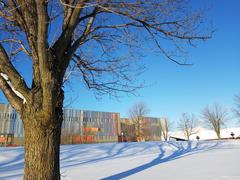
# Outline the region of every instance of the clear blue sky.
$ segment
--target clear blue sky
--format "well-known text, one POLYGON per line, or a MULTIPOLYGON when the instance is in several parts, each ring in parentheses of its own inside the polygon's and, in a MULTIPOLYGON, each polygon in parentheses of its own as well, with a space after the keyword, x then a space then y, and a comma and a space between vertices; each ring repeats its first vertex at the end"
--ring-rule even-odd
MULTIPOLYGON (((144 58, 147 69, 145 73, 139 77, 148 83, 146 88, 139 90, 140 96, 130 96, 126 95, 118 100, 104 96, 100 100, 95 98, 94 94, 86 89, 78 85, 79 82, 66 89, 66 104, 68 108, 86 109, 91 110, 120 112, 123 117, 127 115, 128 109, 136 102, 141 101, 145 102, 150 110, 149 116, 160 117, 164 116, 168 117, 173 121, 177 121, 183 112, 193 113, 199 115, 201 111, 206 105, 210 105, 214 103, 218 103, 230 109, 234 104, 234 95, 240 93, 240 25, 239 21, 240 13, 240 1, 236 0, 205 0, 196 2, 195 6, 206 6, 210 7, 207 13, 207 18, 211 20, 216 31, 212 39, 204 43, 198 43, 198 47, 189 49, 188 61, 195 64, 190 67, 179 66, 169 61, 162 56, 150 55, 144 58), (71 97, 76 100, 69 106, 69 98, 71 97)), ((21 69, 24 76, 29 76, 27 71, 21 69)), ((6 102, 1 93, 0 100, 6 102)))

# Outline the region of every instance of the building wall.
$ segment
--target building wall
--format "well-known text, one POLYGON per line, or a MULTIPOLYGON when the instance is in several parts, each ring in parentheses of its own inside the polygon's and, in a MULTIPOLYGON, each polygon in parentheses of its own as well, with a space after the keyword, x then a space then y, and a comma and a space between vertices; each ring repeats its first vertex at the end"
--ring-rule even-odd
POLYGON ((125 139, 123 140, 128 141, 136 141, 136 131, 135 124, 127 118, 121 118, 120 123, 121 134, 120 132, 119 135, 119 141, 122 141, 121 136, 123 135, 125 139))
POLYGON ((2 104, 0 104, 0 116, 1 120, 0 125, 0 133, 7 133, 10 129, 10 119, 9 106, 5 106, 2 104))
MULTIPOLYGON (((61 143, 64 144, 85 143, 108 142, 116 142, 118 137, 119 127, 119 123, 120 115, 119 113, 105 112, 91 111, 70 109, 64 109, 64 120, 62 124, 62 128, 61 143)), ((0 133, 14 133, 14 139, 13 143, 19 145, 23 145, 24 141, 24 132, 23 125, 22 121, 20 117, 11 106, 4 104, 0 104, 0 133)))
POLYGON ((117 137, 119 129, 119 121, 120 115, 119 113, 105 112, 93 111, 77 110, 69 109, 65 109, 64 112, 64 121, 62 127, 62 142, 65 143, 80 143, 103 142, 113 142, 117 141, 117 137))
POLYGON ((160 118, 150 117, 145 117, 144 120, 146 125, 145 129, 146 135, 146 139, 152 141, 161 140, 161 134, 160 123, 161 119, 160 118))
MULTIPOLYGON (((120 136, 122 131, 128 141, 136 141, 136 129, 135 125, 131 120, 127 119, 120 119, 120 113, 108 112, 90 111, 84 110, 68 109, 64 109, 63 112, 64 116, 64 120, 62 126, 61 143, 64 144, 92 143, 109 142, 118 142, 118 136, 120 136)), ((4 104, 0 104, 0 133, 7 133, 14 134, 14 139, 13 143, 19 145, 24 145, 24 133, 23 124, 21 119, 18 113, 9 105, 4 104)), ((151 117, 143 117, 144 125, 143 129, 145 138, 146 141, 160 140, 160 119, 151 117)))
MULTIPOLYGON (((142 124, 142 128, 141 130, 143 135, 142 140, 148 141, 152 141, 161 140, 161 134, 160 123, 161 119, 160 118, 148 117, 143 117, 142 124)), ((137 125, 129 119, 127 118, 122 118, 121 121, 121 129, 126 137, 126 139, 129 139, 136 140, 137 132, 137 125)))
POLYGON ((14 134, 15 137, 22 137, 23 135, 24 134, 22 121, 18 113, 16 113, 14 109, 9 105, 4 104, 0 104, 0 133, 7 133, 14 134))

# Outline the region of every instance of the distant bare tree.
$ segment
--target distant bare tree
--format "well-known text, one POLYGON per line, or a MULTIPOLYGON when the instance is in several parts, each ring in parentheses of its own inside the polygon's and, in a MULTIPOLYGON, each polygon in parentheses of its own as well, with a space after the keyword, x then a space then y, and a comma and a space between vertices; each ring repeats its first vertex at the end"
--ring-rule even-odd
POLYGON ((236 95, 234 101, 235 99, 235 108, 233 110, 236 116, 239 120, 240 123, 240 95, 236 95))
POLYGON ((145 137, 145 134, 144 129, 145 131, 144 125, 145 121, 144 120, 145 116, 148 114, 149 110, 144 102, 139 102, 135 104, 129 109, 129 116, 133 123, 135 124, 136 134, 137 139, 139 140, 145 137))
POLYGON ((215 105, 211 107, 207 107, 203 110, 202 114, 205 121, 204 122, 214 130, 219 140, 221 138, 221 134, 220 132, 222 127, 226 122, 228 118, 228 113, 226 109, 221 106, 217 104, 215 104, 215 105))
POLYGON ((164 118, 162 119, 161 119, 160 123, 160 127, 163 139, 166 141, 168 140, 169 129, 170 129, 171 124, 168 118, 164 118))
POLYGON ((183 131, 185 137, 189 140, 190 136, 195 133, 197 133, 194 131, 194 127, 195 128, 197 124, 197 120, 195 116, 193 115, 194 114, 190 115, 186 113, 183 113, 178 124, 178 128, 182 131, 183 131))
POLYGON ((161 119, 160 117, 158 124, 158 132, 159 130, 158 134, 161 141, 162 139, 162 133, 163 135, 162 130, 162 124, 161 119))

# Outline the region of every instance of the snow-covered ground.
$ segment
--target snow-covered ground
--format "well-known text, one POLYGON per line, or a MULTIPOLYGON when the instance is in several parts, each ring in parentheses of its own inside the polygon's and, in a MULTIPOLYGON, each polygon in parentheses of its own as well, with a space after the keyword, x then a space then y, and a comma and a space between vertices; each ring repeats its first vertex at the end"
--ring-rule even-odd
MULTIPOLYGON (((240 180, 240 172, 238 166, 240 159, 240 140, 226 140, 224 141, 204 141, 176 142, 172 141, 166 142, 125 143, 118 143, 70 145, 65 145, 61 146, 61 172, 63 180, 95 180, 99 179, 108 180, 126 179, 149 180, 208 180, 240 180)), ((0 180, 18 179, 22 179, 23 173, 23 158, 24 150, 21 146, 14 148, 0 148, 0 180)))
MULTIPOLYGON (((204 128, 199 126, 200 127, 196 127, 193 131, 193 133, 190 137, 191 140, 196 140, 196 136, 199 136, 201 140, 213 139, 217 139, 217 137, 216 133, 212 130, 204 128)), ((240 128, 238 127, 234 127, 236 128, 229 128, 221 129, 221 137, 224 138, 231 138, 231 133, 234 133, 234 137, 240 137, 240 128)), ((170 132, 170 136, 186 139, 182 131, 181 131, 170 132)))

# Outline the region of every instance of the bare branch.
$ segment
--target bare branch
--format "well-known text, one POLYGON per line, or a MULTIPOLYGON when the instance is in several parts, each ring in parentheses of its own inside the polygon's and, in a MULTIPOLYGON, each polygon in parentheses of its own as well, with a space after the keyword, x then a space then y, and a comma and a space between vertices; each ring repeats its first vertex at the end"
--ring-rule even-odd
POLYGON ((9 60, 8 56, 7 55, 5 50, 1 44, 0 45, 0 73, 6 74, 14 87, 16 89, 27 99, 28 99, 29 94, 29 90, 25 82, 21 76, 16 70, 9 60))
POLYGON ((9 15, 8 15, 2 10, 0 10, 0 16, 8 20, 9 21, 14 21, 15 19, 13 16, 9 15))
POLYGON ((196 133, 194 129, 195 127, 196 129, 197 121, 197 120, 193 114, 192 115, 186 114, 188 113, 183 113, 181 118, 178 124, 179 129, 184 132, 185 137, 189 140, 190 136, 196 133))
POLYGON ((79 47, 81 45, 82 45, 87 38, 91 31, 91 28, 94 22, 94 20, 96 16, 97 12, 97 8, 95 8, 91 14, 92 14, 89 18, 87 25, 86 25, 85 29, 82 34, 73 44, 69 49, 68 54, 69 58, 68 56, 68 59, 71 59, 72 56, 79 47))
POLYGON ((76 5, 74 9, 70 12, 68 12, 68 14, 71 13, 70 17, 69 15, 65 16, 64 22, 63 25, 63 31, 59 38, 55 43, 53 46, 53 50, 54 48, 57 53, 58 51, 60 55, 61 55, 65 54, 62 52, 66 52, 67 48, 71 43, 72 36, 75 29, 78 24, 79 20, 79 16, 86 2, 90 1, 88 0, 82 0, 84 1, 78 0, 76 5))
POLYGON ((22 107, 22 99, 21 99, 13 92, 11 88, 6 81, 1 75, 0 77, 0 88, 3 92, 6 97, 10 103, 17 112, 20 112, 22 107))
MULTIPOLYGON (((31 51, 30 53, 28 49, 27 49, 22 41, 17 39, 3 39, 5 40, 1 40, 0 43, 15 43, 19 45, 21 47, 17 49, 19 50, 17 53, 18 53, 20 51, 24 51, 23 52, 27 54, 25 55, 31 56, 31 51)), ((17 54, 15 53, 11 53, 11 57, 12 56, 15 54, 17 54)))

